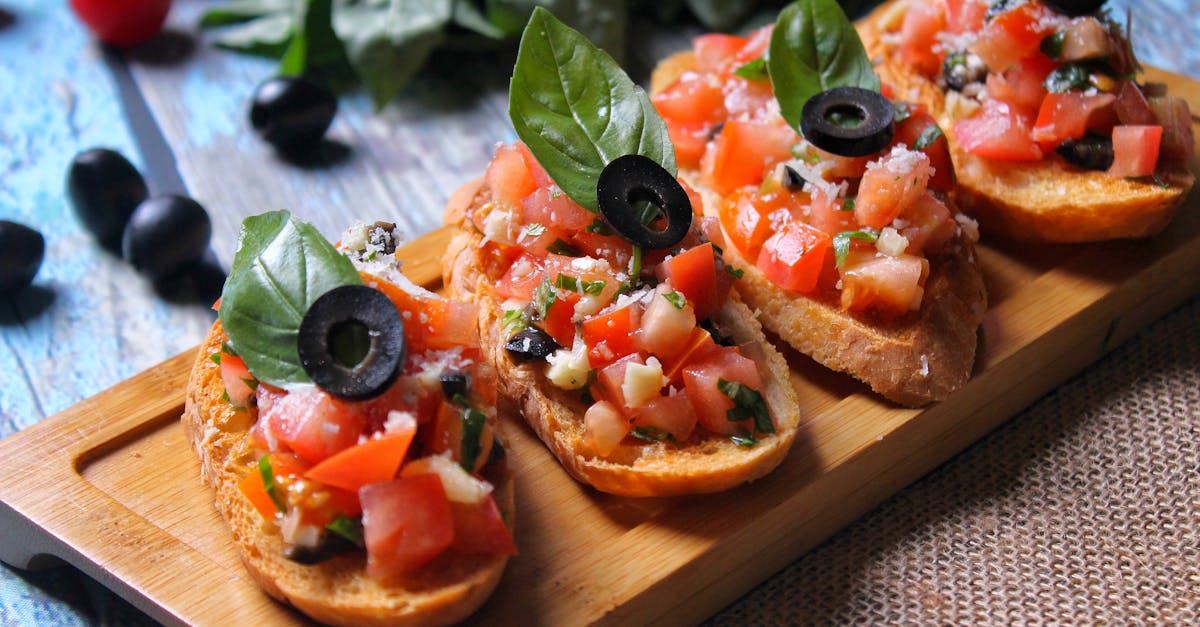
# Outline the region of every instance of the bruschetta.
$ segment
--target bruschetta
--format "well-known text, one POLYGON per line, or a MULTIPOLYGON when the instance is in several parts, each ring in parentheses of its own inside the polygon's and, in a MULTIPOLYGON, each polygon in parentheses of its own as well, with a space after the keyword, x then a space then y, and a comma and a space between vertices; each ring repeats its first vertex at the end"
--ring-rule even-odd
POLYGON ((189 380, 182 423, 245 567, 266 593, 318 621, 346 625, 419 625, 455 623, 467 617, 489 597, 515 548, 512 536, 513 482, 496 429, 496 376, 479 351, 474 306, 448 301, 412 284, 400 273, 394 260, 395 225, 380 223, 351 227, 335 248, 314 229, 281 211, 248 218, 219 306, 219 318, 202 345, 189 380))
POLYGON ((662 123, 645 96, 608 56, 542 9, 536 9, 524 33, 512 84, 509 112, 521 141, 499 146, 481 182, 448 207, 446 221, 461 227, 444 258, 447 294, 478 305, 481 347, 498 372, 500 393, 515 400, 528 424, 573 477, 601 491, 626 496, 663 496, 720 491, 766 475, 784 459, 796 435, 801 416, 784 360, 765 338, 757 320, 730 289, 736 278, 722 259, 719 227, 700 213, 701 199, 674 175, 673 152, 662 123))
POLYGON ((1032 0, 988 3, 981 0, 892 0, 859 23, 862 36, 880 74, 896 88, 897 94, 928 106, 947 133, 958 178, 955 196, 965 211, 979 219, 985 233, 1039 242, 1081 242, 1150 236, 1165 228, 1195 182, 1188 165, 1193 151, 1192 120, 1185 100, 1166 93, 1166 86, 1137 82, 1140 69, 1124 28, 1102 9, 1103 1, 1063 2, 1032 0))
POLYGON ((858 378, 887 399, 906 406, 920 406, 945 399, 971 377, 987 295, 974 251, 979 232, 975 221, 960 213, 950 197, 955 179, 946 140, 929 110, 917 103, 890 100, 883 95, 890 90, 876 78, 851 24, 833 1, 797 3, 781 11, 778 22, 744 37, 714 33, 695 38, 692 48, 662 60, 651 76, 652 101, 666 120, 683 177, 703 195, 705 212, 718 219, 726 243, 726 261, 741 274, 737 290, 765 327, 789 345, 827 367, 858 378), (818 31, 830 49, 838 49, 840 68, 824 57, 805 58, 805 50, 814 50, 818 31), (825 77, 806 92, 795 84, 813 76, 825 77))

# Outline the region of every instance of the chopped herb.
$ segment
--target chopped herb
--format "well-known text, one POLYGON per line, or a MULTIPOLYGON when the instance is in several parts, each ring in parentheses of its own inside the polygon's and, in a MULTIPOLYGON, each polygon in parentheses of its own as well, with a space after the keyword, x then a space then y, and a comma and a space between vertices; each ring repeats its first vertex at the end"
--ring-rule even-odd
POLYGON ((847 198, 842 204, 840 208, 841 212, 842 211, 850 212, 855 210, 856 202, 854 198, 847 198))
POLYGON ((592 394, 589 386, 585 386, 581 393, 581 402, 589 406, 595 403, 597 401, 592 394))
POLYGON ((279 492, 279 487, 276 482, 269 458, 269 454, 264 454, 258 461, 258 468, 263 480, 264 489, 276 507, 281 512, 286 512, 287 508, 286 503, 279 492))
POLYGON ((1054 60, 1058 60, 1062 55, 1066 33, 1066 31, 1059 31, 1043 38, 1040 43, 1040 50, 1048 57, 1054 60))
POLYGON ((227 403, 232 403, 232 401, 229 395, 228 394, 227 390, 223 390, 221 397, 222 400, 227 403))
POLYGON ((452 404, 453 404, 461 408, 470 408, 470 403, 466 396, 460 392, 454 394, 450 400, 452 404))
POLYGON ((582 292, 586 294, 596 295, 602 292, 606 286, 606 281, 602 280, 596 280, 592 281, 584 280, 581 283, 582 292))
POLYGON ((898 124, 912 116, 912 112, 910 106, 907 102, 899 101, 901 102, 894 102, 893 105, 895 110, 894 115, 894 123, 898 124))
POLYGON ((1043 82, 1043 86, 1051 93, 1062 93, 1074 90, 1085 89, 1090 86, 1090 77, 1091 71, 1087 65, 1080 63, 1065 63, 1051 72, 1043 82))
POLYGON ((513 333, 520 331, 526 328, 528 324, 522 309, 510 309, 503 312, 503 324, 506 329, 513 333))
POLYGON ((568 243, 561 239, 555 239, 547 248, 547 252, 566 256, 577 257, 581 255, 580 251, 568 243))
POLYGON ((534 292, 533 297, 533 303, 536 309, 540 319, 544 320, 550 307, 555 303, 557 297, 553 286, 550 282, 548 278, 544 278, 534 292))
POLYGON ((665 293, 661 296, 678 309, 683 310, 687 303, 684 295, 676 291, 671 291, 673 292, 665 293))
POLYGON ((221 353, 214 353, 210 355, 209 359, 216 364, 221 365, 221 353))
POLYGON ((912 147, 915 150, 923 150, 939 140, 944 136, 942 129, 936 124, 931 124, 924 129, 916 139, 912 147))
POLYGON ((344 515, 338 515, 333 521, 327 524, 325 528, 329 531, 359 546, 364 546, 364 541, 363 528, 360 520, 356 518, 351 518, 344 515))
POLYGON ((632 285, 631 288, 637 286, 641 280, 642 262, 642 251, 641 247, 637 245, 633 245, 629 269, 630 281, 632 285))
POLYGON ((742 78, 753 81, 758 81, 765 80, 769 77, 765 58, 760 57, 744 64, 735 70, 734 74, 742 78))
POLYGON ((699 327, 709 332, 714 342, 723 346, 732 346, 737 343, 731 338, 723 334, 711 317, 698 322, 699 327))
POLYGON ((744 270, 727 265, 723 265, 724 269, 728 274, 732 275, 735 279, 739 279, 743 278, 744 270))
POLYGON ((578 280, 576 277, 559 273, 557 276, 555 282, 555 287, 565 290, 579 292, 579 285, 578 280))
POLYGON ((670 433, 663 431, 651 426, 637 427, 629 433, 634 437, 641 440, 651 442, 658 442, 672 440, 674 439, 670 433))
POLYGON ((535 238, 539 237, 546 232, 546 226, 542 224, 534 222, 527 225, 522 228, 521 235, 522 237, 535 238))
POLYGON ((477 460, 482 450, 481 439, 486 419, 486 415, 466 405, 462 410, 462 435, 460 451, 461 455, 460 466, 469 473, 473 472, 477 460))
POLYGON ((730 436, 731 440, 737 445, 742 447, 749 448, 757 445, 759 443, 752 433, 739 430, 739 432, 730 436))
POLYGON ((850 249, 852 239, 873 243, 878 240, 878 234, 870 230, 858 230, 856 231, 844 231, 840 232, 833 237, 833 244, 835 255, 835 267, 839 268, 843 266, 850 249))
POLYGON ((231 346, 228 341, 224 341, 221 345, 221 353, 237 356, 237 352, 231 346))
POLYGON ((241 381, 247 385, 251 390, 257 390, 258 385, 259 383, 257 379, 252 377, 250 378, 242 378, 241 381))
POLYGON ((755 431, 762 433, 774 433, 775 429, 764 399, 760 393, 740 383, 718 378, 718 390, 734 402, 734 407, 727 411, 727 419, 731 422, 738 422, 748 419, 753 419, 755 431))
POLYGON ((612 234, 611 228, 600 218, 595 218, 591 224, 585 227, 585 231, 605 236, 612 234))

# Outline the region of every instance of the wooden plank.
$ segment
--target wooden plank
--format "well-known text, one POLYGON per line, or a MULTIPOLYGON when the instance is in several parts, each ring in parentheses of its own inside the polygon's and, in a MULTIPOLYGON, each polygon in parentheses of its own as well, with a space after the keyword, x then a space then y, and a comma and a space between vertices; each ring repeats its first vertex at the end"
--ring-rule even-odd
MULTIPOLYGON (((1200 198, 1195 193, 1167 231, 1152 240, 1038 250, 982 247, 984 275, 997 294, 985 319, 977 374, 964 388, 945 401, 924 410, 898 409, 846 380, 829 387, 830 374, 792 354, 792 380, 800 393, 806 422, 788 459, 769 477, 723 494, 669 499, 625 499, 597 493, 572 481, 527 427, 508 416, 505 424, 517 481, 517 540, 522 553, 512 560, 497 592, 475 618, 484 623, 534 622, 548 624, 655 624, 699 621, 725 605, 900 488, 959 451, 1175 305, 1200 292, 1200 198)), ((29 551, 0 546, 0 559, 29 563, 39 550, 53 552, 109 583, 160 620, 204 623, 295 618, 250 584, 231 548, 177 421, 192 355, 186 353, 1 443, 0 456, 11 461, 0 470, 0 523, 30 536, 29 551), (34 460, 46 472, 16 480, 34 460), (107 425, 94 420, 101 413, 117 418, 107 425), (68 499, 46 499, 48 493, 65 494, 68 499), (199 599, 229 599, 219 605, 199 599)), ((400 252, 419 282, 436 286, 440 275, 436 261, 447 233, 439 230, 400 252)))

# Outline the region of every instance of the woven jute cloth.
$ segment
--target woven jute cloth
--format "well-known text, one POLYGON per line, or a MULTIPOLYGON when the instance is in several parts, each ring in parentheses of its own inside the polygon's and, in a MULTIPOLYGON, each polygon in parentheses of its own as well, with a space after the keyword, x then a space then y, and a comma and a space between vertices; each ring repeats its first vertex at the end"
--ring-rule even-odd
POLYGON ((1191 300, 916 483, 903 490, 712 618, 711 625, 806 624, 1148 624, 1200 625, 1200 299, 1191 300))

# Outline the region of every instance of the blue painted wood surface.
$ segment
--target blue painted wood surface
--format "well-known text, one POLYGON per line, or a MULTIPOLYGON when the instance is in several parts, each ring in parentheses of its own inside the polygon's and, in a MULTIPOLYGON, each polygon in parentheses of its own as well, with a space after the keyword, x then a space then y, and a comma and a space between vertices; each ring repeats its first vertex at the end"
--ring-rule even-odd
MULTIPOLYGON (((0 0, 0 117, 0 218, 19 221, 43 231, 47 241, 46 259, 32 289, 0 300, 0 435, 4 437, 190 347, 201 339, 214 317, 205 304, 167 302, 124 262, 99 248, 85 233, 64 197, 63 183, 68 163, 76 152, 96 145, 117 148, 152 176, 152 192, 180 191, 170 161, 146 163, 131 132, 162 131, 186 189, 208 207, 215 224, 214 253, 226 264, 231 257, 238 225, 244 216, 279 207, 289 207, 333 236, 352 219, 394 218, 414 238, 438 226, 442 204, 456 186, 482 172, 495 143, 514 138, 505 113, 506 58, 449 57, 450 64, 424 74, 381 113, 375 114, 364 96, 348 96, 330 136, 345 148, 346 156, 325 167, 300 168, 282 161, 245 129, 245 106, 252 87, 272 72, 272 63, 212 49, 201 38, 187 54, 165 63, 161 51, 131 54, 125 58, 155 125, 127 123, 111 62, 74 19, 64 4, 37 0, 0 0)), ((142 614, 91 580, 68 568, 28 574, 0 565, 0 625, 129 623, 148 622, 142 614)), ((1134 43, 1143 63, 1200 78, 1200 7, 1188 0, 1112 0, 1109 5, 1117 16, 1134 6, 1134 43)), ((638 24, 629 39, 641 42, 632 58, 646 65, 686 43, 686 31, 665 35, 638 24)), ((172 22, 181 33, 196 34, 193 25, 202 3, 182 1, 173 9, 172 22)), ((187 37, 167 41, 187 46, 187 37)))

